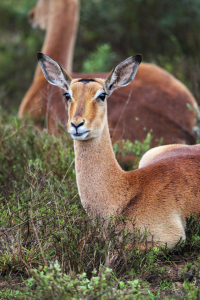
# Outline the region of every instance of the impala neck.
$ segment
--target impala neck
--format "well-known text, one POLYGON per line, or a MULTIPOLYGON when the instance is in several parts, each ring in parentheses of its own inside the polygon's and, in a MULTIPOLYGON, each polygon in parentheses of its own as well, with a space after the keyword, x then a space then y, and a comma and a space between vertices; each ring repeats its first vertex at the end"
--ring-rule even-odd
POLYGON ((83 207, 85 208, 89 215, 102 216, 106 218, 111 215, 116 215, 121 213, 130 199, 134 194, 130 187, 128 177, 127 179, 128 172, 124 172, 120 167, 117 162, 113 151, 108 128, 107 122, 103 131, 99 137, 84 141, 74 141, 75 157, 76 176, 79 193, 83 207))
MULTIPOLYGON (((59 62, 70 74, 72 71, 73 54, 76 36, 78 26, 79 16, 79 4, 78 0, 50 0, 49 7, 48 21, 47 24, 45 40, 42 48, 42 52, 59 62)), ((42 74, 42 71, 38 64, 35 74, 34 80, 42 74)))

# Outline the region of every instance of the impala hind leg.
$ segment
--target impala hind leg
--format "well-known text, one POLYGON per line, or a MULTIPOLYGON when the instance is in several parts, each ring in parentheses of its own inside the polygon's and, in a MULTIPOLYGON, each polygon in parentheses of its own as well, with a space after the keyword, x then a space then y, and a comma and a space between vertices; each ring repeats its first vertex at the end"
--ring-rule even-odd
POLYGON ((147 225, 147 220, 145 224, 141 222, 136 226, 142 229, 141 230, 148 233, 148 235, 147 239, 143 242, 138 244, 138 246, 140 250, 144 250, 147 248, 152 248, 157 247, 158 249, 161 245, 164 246, 166 245, 169 248, 173 249, 182 237, 183 242, 184 241, 186 240, 185 229, 186 225, 186 221, 185 221, 181 219, 179 214, 175 214, 172 212, 168 212, 164 219, 159 213, 156 217, 155 216, 154 223, 152 224, 147 225))

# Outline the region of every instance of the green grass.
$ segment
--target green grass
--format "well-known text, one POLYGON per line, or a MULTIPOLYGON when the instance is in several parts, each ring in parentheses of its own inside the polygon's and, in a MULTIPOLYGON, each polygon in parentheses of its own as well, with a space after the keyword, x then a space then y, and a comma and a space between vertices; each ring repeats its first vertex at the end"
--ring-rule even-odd
MULTIPOLYGON (((31 124, 27 125, 25 121, 19 120, 1 110, 0 115, 0 240, 0 299, 96 299, 97 295, 99 299, 157 299, 161 297, 167 299, 178 299, 184 295, 184 299, 198 299, 200 260, 199 254, 200 246, 200 223, 192 217, 187 221, 187 240, 185 244, 180 241, 174 250, 163 249, 163 254, 159 255, 157 247, 140 253, 137 247, 138 243, 147 237, 136 228, 132 234, 116 229, 116 221, 111 218, 105 241, 104 235, 103 220, 99 219, 89 219, 80 202, 76 185, 74 160, 73 143, 66 133, 58 137, 52 137, 45 132, 41 133, 31 124)), ((131 151, 139 157, 149 148, 151 139, 149 134, 144 143, 131 145, 127 142, 123 151, 131 151)))

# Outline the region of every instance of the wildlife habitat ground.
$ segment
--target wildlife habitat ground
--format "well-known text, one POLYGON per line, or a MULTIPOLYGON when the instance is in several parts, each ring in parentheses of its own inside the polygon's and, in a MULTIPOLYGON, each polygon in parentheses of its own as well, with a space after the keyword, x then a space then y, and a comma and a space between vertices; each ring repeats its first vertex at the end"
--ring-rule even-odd
MULTIPOLYGON (((200 227, 199 219, 190 218, 187 222, 187 239, 184 245, 181 240, 172 252, 163 245, 162 255, 156 247, 140 252, 138 248, 138 243, 145 240, 147 235, 137 230, 132 234, 117 230, 113 219, 110 219, 107 240, 103 234, 103 220, 89 218, 82 207, 78 194, 75 177, 73 143, 65 131, 60 137, 52 137, 45 132, 41 133, 31 123, 24 120, 19 120, 1 108, 0 117, 0 216, 0 299, 130 299, 200 299, 200 227)), ((129 148, 140 157, 150 146, 151 137, 149 133, 143 144, 137 142, 133 145, 129 144, 129 148)), ((127 222, 120 217, 120 222, 127 222)))

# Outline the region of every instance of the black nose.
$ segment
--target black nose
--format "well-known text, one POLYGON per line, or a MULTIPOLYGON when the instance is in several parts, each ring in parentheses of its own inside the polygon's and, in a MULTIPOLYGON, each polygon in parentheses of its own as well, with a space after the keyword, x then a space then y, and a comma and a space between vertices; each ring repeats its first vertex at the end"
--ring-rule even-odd
POLYGON ((84 125, 85 121, 83 119, 83 121, 77 124, 76 124, 72 122, 71 121, 71 125, 77 129, 79 127, 83 125, 84 125))

